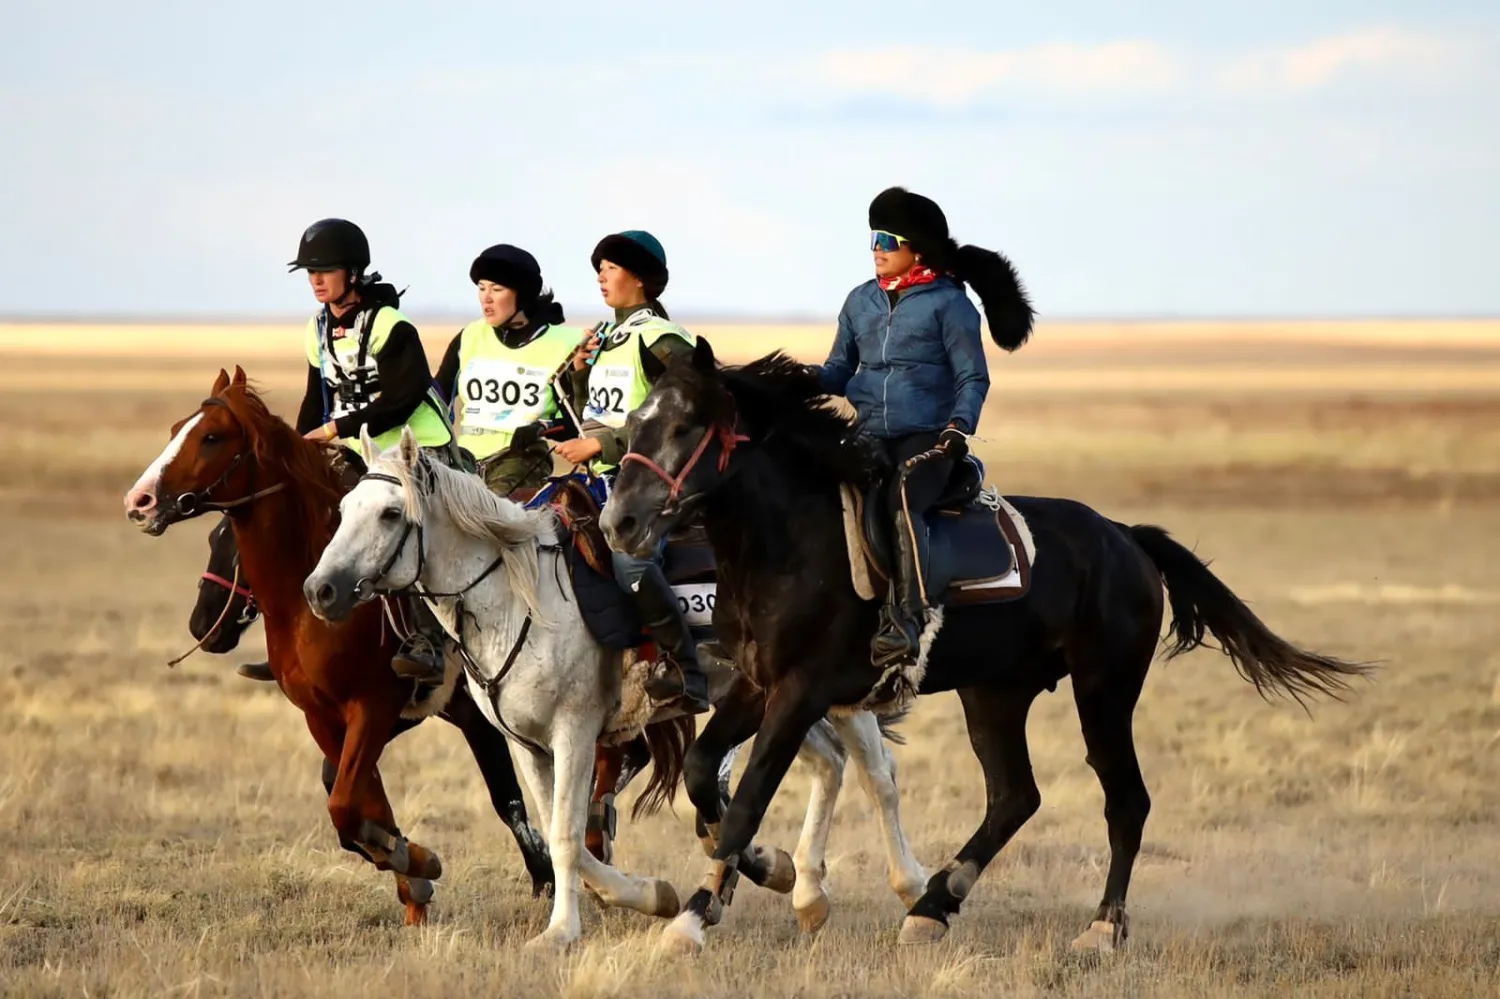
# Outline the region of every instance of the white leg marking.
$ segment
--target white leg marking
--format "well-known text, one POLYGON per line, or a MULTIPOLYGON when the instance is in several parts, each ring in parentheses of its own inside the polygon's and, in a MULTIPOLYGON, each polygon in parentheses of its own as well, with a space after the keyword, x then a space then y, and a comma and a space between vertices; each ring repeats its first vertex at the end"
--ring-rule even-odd
POLYGON ((914 856, 901 824, 894 756, 881 738, 877 720, 871 712, 863 711, 856 714, 831 720, 856 764, 861 785, 876 808, 887 854, 889 884, 909 909, 923 895, 928 876, 914 856))

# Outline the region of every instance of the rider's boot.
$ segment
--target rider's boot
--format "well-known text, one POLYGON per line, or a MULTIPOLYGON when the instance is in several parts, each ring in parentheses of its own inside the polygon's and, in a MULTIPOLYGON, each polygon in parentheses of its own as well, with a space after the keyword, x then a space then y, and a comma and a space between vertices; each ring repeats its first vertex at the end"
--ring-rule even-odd
POLYGON ((659 567, 652 562, 632 584, 631 591, 642 623, 649 631, 669 669, 653 674, 645 683, 646 694, 657 702, 678 701, 683 709, 692 714, 704 713, 710 709, 708 680, 698 661, 695 640, 678 604, 676 596, 659 567))
POLYGON ((927 603, 923 596, 922 569, 926 559, 926 522, 911 525, 903 512, 898 511, 891 520, 896 553, 894 578, 888 590, 887 599, 881 610, 878 629, 871 643, 872 664, 884 675, 876 701, 895 696, 899 673, 915 665, 920 656, 920 639, 927 615, 927 603))
POLYGON ((415 624, 412 632, 393 657, 391 663, 393 671, 399 676, 425 684, 440 684, 445 676, 444 651, 447 639, 446 633, 422 600, 412 598, 406 601, 406 608, 415 624))
POLYGON ((274 681, 274 677, 267 662, 260 663, 243 663, 238 666, 236 671, 238 675, 248 679, 265 682, 274 681))

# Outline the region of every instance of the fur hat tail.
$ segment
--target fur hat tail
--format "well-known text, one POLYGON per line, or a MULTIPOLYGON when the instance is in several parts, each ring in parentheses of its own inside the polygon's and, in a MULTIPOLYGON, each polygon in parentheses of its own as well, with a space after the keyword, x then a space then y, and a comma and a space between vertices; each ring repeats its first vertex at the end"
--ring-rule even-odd
POLYGON ((974 289, 981 300, 992 338, 996 344, 1006 351, 1014 351, 1024 344, 1032 333, 1034 312, 1017 272, 1008 259, 998 253, 972 245, 959 246, 953 268, 955 276, 974 289))

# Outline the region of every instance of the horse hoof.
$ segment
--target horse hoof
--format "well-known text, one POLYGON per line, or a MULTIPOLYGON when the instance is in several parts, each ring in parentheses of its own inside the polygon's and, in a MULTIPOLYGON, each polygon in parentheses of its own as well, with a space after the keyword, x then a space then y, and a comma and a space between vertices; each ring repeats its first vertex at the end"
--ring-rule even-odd
POLYGON ((434 896, 434 888, 430 881, 397 875, 398 898, 405 908, 404 926, 420 926, 426 924, 428 917, 428 905, 434 896))
POLYGON ((701 954, 704 944, 702 930, 695 924, 685 927, 680 926, 681 916, 664 930, 658 944, 658 949, 664 954, 672 957, 693 958, 701 954))
POLYGON ((576 938, 565 933, 547 930, 528 940, 523 949, 533 952, 552 953, 561 953, 569 948, 576 938))
POLYGON ((827 894, 820 891, 809 904, 795 908, 800 931, 805 934, 812 934, 817 932, 827 923, 831 910, 831 903, 827 894))
POLYGON ((408 859, 407 875, 414 879, 423 879, 431 881, 439 879, 442 874, 442 864, 437 854, 415 843, 407 842, 408 859))
POLYGON ((655 880, 652 885, 651 896, 651 906, 646 914, 657 917, 670 919, 678 916, 681 910, 680 899, 674 887, 670 882, 663 880, 655 880))
POLYGON ((796 885, 796 869, 792 858, 784 851, 774 848, 769 849, 757 848, 756 852, 762 860, 769 859, 768 872, 762 884, 763 887, 779 894, 789 894, 796 885))
POLYGON ((1082 953, 1112 954, 1123 946, 1125 938, 1125 928, 1124 924, 1100 920, 1095 920, 1086 931, 1073 940, 1069 947, 1071 951, 1082 953))
POLYGON ((945 936, 949 928, 946 923, 928 917, 917 915, 908 915, 903 922, 898 941, 902 945, 929 945, 939 943, 945 936))

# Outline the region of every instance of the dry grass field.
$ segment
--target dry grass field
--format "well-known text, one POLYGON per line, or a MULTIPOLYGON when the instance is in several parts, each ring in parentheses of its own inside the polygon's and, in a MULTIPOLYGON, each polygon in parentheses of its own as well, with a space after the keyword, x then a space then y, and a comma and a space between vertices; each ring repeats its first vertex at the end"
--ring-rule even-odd
MULTIPOLYGON (((829 856, 835 914, 819 938, 800 939, 788 900, 744 885, 701 959, 681 964, 654 953, 660 923, 585 906, 585 943, 559 957, 519 949, 547 920, 456 730, 434 721, 399 739, 382 762, 401 826, 442 853, 446 868, 427 928, 403 930, 391 882, 338 849, 323 806, 316 752, 297 712, 273 689, 234 676, 235 657, 198 656, 172 671, 163 663, 189 645, 185 621, 206 552, 207 519, 147 539, 123 520, 120 496, 163 444, 169 423, 195 408, 220 365, 240 361, 290 414, 302 379, 295 329, 0 329, 0 837, 0 994, 34 996, 1192 996, 1424 996, 1500 994, 1500 352, 1500 323, 1048 325, 1016 356, 996 356, 980 451, 1006 492, 1076 496, 1118 520, 1159 523, 1198 549, 1277 631, 1309 647, 1385 665, 1347 704, 1264 704, 1217 653, 1202 651, 1154 668, 1136 716, 1138 747, 1154 804, 1132 891, 1130 948, 1101 963, 1067 953, 1100 896, 1107 853, 1100 790, 1087 766, 1067 684, 1039 701, 1028 726, 1043 807, 980 881, 946 942, 928 950, 896 947, 901 906, 887 888, 873 813, 851 778, 841 800, 829 856)), ((924 699, 897 750, 906 826, 922 863, 940 867, 978 824, 984 793, 953 695, 924 699)), ((694 885, 703 865, 684 798, 673 813, 621 827, 620 865, 694 885)), ((778 344, 809 360, 822 355, 827 329, 705 328, 724 357, 744 359, 778 344)), ((795 766, 762 836, 790 850, 799 830, 807 777, 795 766)), ((239 650, 246 659, 262 654, 258 625, 239 650)))

